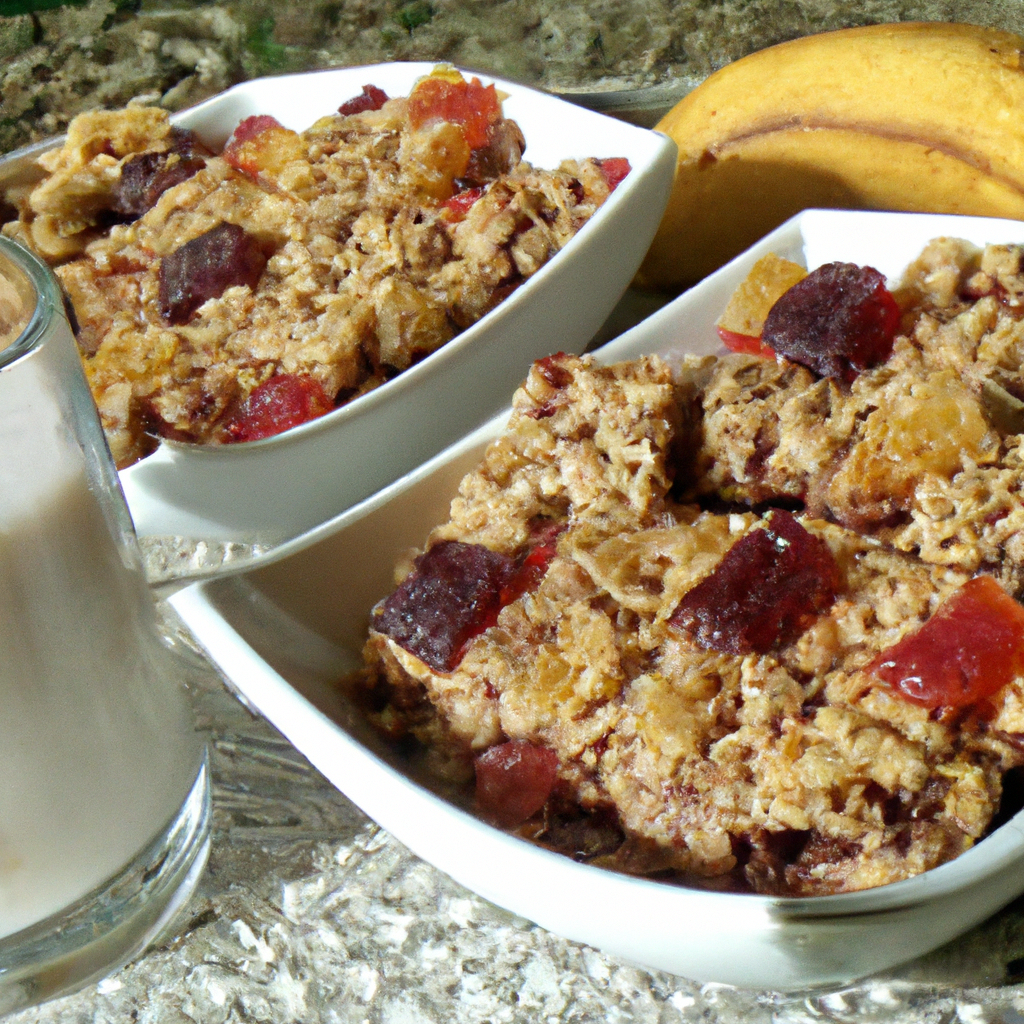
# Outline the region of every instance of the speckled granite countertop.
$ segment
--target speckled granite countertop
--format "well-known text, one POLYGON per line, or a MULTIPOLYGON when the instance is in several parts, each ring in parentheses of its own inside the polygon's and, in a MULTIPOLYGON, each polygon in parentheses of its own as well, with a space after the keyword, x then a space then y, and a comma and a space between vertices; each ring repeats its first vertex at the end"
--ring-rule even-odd
MULTIPOLYGON (((80 993, 6 1018, 4 1024, 242 1024, 461 1024, 465 1022, 641 1022, 645 1024, 772 1024, 827 1021, 839 1024, 1024 1024, 1024 899, 968 935, 921 960, 841 991, 793 994, 744 992, 643 971, 552 935, 479 899, 418 859, 365 817, 260 716, 240 704, 172 621, 168 627, 185 656, 198 719, 210 739, 214 784, 214 840, 209 869, 166 940, 121 971, 80 993)), ((0 151, 58 132, 77 111, 139 97, 178 110, 245 78, 268 73, 388 59, 444 59, 571 93, 599 94, 644 88, 681 92, 729 59, 792 35, 849 24, 898 19, 965 19, 1024 31, 1024 2, 957 3, 940 0, 812 0, 772 3, 760 0, 559 3, 552 0, 311 0, 288 7, 263 0, 245 4, 89 0, 82 4, 0 18, 0 151)), ((171 548, 154 574, 180 572, 190 553, 171 548)), ((0 11, 40 6, 48 0, 8 0, 0 11)), ((198 557, 218 562, 226 553, 205 551, 198 557)))
POLYGON ((179 110, 244 79, 269 74, 397 60, 443 60, 559 92, 588 94, 655 89, 654 102, 684 93, 718 67, 756 49, 800 35, 857 24, 901 20, 963 20, 1013 30, 1024 29, 1021 0, 590 0, 586 3, 541 0, 301 0, 288 4, 265 0, 3 0, 0 12, 32 11, 0 18, 0 152, 61 131, 70 117, 84 109, 122 104, 134 97, 179 110))

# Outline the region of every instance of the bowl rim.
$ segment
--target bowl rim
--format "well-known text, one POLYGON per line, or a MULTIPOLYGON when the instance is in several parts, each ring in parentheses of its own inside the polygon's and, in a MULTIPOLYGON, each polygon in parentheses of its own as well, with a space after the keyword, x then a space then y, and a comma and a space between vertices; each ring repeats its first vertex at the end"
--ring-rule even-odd
MULTIPOLYGON (((800 953, 804 941, 826 943, 841 960, 843 936, 883 936, 898 952, 879 952, 887 961, 870 969, 880 971, 927 950, 984 919, 1024 890, 1024 809, 1016 813, 954 859, 915 876, 855 892, 803 897, 716 891, 629 875, 573 860, 504 831, 434 791, 378 754, 339 718, 326 715, 287 674, 287 667, 279 671, 248 641, 259 637, 249 615, 260 600, 273 606, 277 583, 259 578, 262 571, 331 540, 460 458, 466 461, 502 429, 510 411, 507 406, 492 419, 380 491, 229 576, 198 583, 178 593, 170 601, 235 688, 266 714, 348 796, 350 783, 324 767, 335 756, 357 758, 383 774, 385 794, 423 805, 425 816, 444 815, 468 836, 478 836, 484 850, 503 851, 527 879, 541 875, 546 892, 561 884, 604 894, 620 908, 637 907, 659 916, 658 935, 665 933, 664 918, 673 915, 682 925, 702 910, 718 921, 713 957, 735 937, 750 936, 779 948, 793 965, 788 991, 824 983, 839 974, 834 967, 821 968, 800 953), (955 929, 925 948, 899 955, 901 929, 923 927, 930 936, 941 919, 955 929), (326 754, 321 741, 326 731, 349 755, 326 754)), ((593 354, 605 362, 636 356, 637 339, 646 339, 644 351, 665 351, 660 340, 673 335, 672 321, 707 289, 754 262, 763 252, 786 245, 807 247, 808 261, 827 262, 813 248, 827 232, 858 223, 864 232, 876 228, 881 217, 897 231, 903 224, 934 225, 923 238, 956 233, 957 226, 994 227, 999 242, 1012 236, 1024 242, 1024 223, 988 218, 854 211, 808 210, 792 218, 701 285, 668 304, 646 320, 593 354)), ((511 906, 499 881, 487 892, 478 870, 474 882, 462 880, 452 862, 421 852, 412 838, 379 810, 367 812, 423 857, 495 903, 511 906)), ((533 917, 554 931, 602 947, 602 942, 533 917)), ((746 976, 765 972, 748 958, 737 969, 746 976)), ((346 654, 357 654, 358 647, 323 637, 346 654)), ((848 980, 869 973, 863 970, 844 975, 848 980)), ((743 980, 728 983, 752 987, 743 980)))
MULTIPOLYGON (((629 203, 633 193, 643 187, 642 173, 629 174, 587 222, 542 267, 522 283, 505 299, 446 343, 369 392, 357 396, 321 416, 269 437, 227 444, 195 444, 160 438, 160 445, 198 459, 234 453, 240 458, 251 452, 299 443, 308 436, 331 430, 415 387, 422 378, 441 371, 467 347, 472 346, 478 336, 499 325, 512 311, 529 302, 549 267, 566 263, 585 242, 590 224, 601 224, 619 206, 629 203)), ((371 75, 378 71, 410 76, 408 88, 443 61, 392 61, 258 77, 240 82, 192 106, 170 114, 170 122, 194 129, 215 118, 223 107, 274 84, 297 86, 319 80, 349 77, 357 72, 371 75)), ((477 77, 504 92, 503 102, 518 95, 534 97, 552 106, 587 117, 599 116, 642 138, 651 139, 651 151, 644 166, 633 169, 639 171, 655 161, 660 151, 673 144, 665 135, 612 118, 555 93, 468 68, 456 67, 465 77, 477 77)), ((18 173, 31 170, 39 156, 63 144, 67 136, 61 134, 0 155, 0 186, 18 173)), ((153 456, 153 451, 120 472, 129 472, 153 456)))
MULTIPOLYGON (((597 868, 608 876, 655 888, 659 892, 681 892, 743 902, 743 906, 755 901, 781 919, 828 918, 872 914, 910 907, 962 888, 965 882, 957 877, 981 859, 983 865, 971 875, 976 880, 1002 870, 1008 862, 1024 853, 1024 808, 957 857, 917 875, 867 889, 829 895, 797 897, 721 892, 662 882, 597 868)), ((193 584, 173 597, 171 602, 190 607, 202 601, 213 616, 221 617, 211 596, 218 587, 245 585, 246 577, 306 551, 377 512, 446 465, 484 445, 504 427, 511 409, 509 405, 485 423, 413 470, 333 518, 280 545, 254 562, 236 566, 220 576, 193 584)), ((672 321, 680 307, 699 300, 706 283, 729 272, 735 265, 753 261, 752 253, 766 251, 776 239, 803 240, 807 229, 821 231, 820 221, 828 228, 832 222, 899 222, 899 218, 941 220, 944 229, 957 223, 1016 225, 1024 243, 1024 222, 1010 222, 997 218, 895 212, 809 209, 797 214, 710 277, 663 307, 635 328, 592 353, 599 359, 619 358, 615 351, 631 335, 648 330, 653 319, 672 321)), ((437 795, 376 756, 340 724, 331 720, 350 740, 396 778, 417 787, 422 794, 449 807, 491 832, 579 868, 595 869, 595 865, 579 864, 503 831, 437 795)), ((281 674, 265 663, 226 620, 222 620, 239 643, 250 649, 282 686, 318 714, 323 714, 281 674)))

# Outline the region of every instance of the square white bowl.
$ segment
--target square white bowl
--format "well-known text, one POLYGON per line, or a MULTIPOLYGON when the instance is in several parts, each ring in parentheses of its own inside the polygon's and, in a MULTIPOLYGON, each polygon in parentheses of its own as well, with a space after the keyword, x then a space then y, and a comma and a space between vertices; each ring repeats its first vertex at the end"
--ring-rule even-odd
MULTIPOLYGON (((666 137, 576 106, 533 89, 481 75, 505 94, 504 114, 518 122, 527 141, 525 158, 536 167, 554 169, 564 158, 627 157, 633 169, 596 214, 561 251, 493 311, 437 351, 377 389, 316 420, 269 439, 221 447, 162 444, 157 451, 119 474, 139 534, 275 544, 296 536, 372 494, 456 440, 498 410, 533 360, 557 348, 578 353, 586 347, 628 286, 658 226, 670 190, 676 146, 666 137)), ((252 114, 271 114, 287 127, 302 130, 372 83, 391 96, 404 96, 433 65, 426 63, 393 63, 248 81, 172 118, 176 124, 195 130, 204 143, 218 152, 240 120, 252 114)), ((17 156, 6 160, 9 174, 17 156)), ((0 160, 0 180, 7 176, 0 160)))
MULTIPOLYGON (((392 566, 410 547, 421 545, 432 526, 444 520, 459 481, 505 424, 506 412, 366 502, 277 550, 262 566, 236 576, 193 586, 171 599, 174 606, 233 686, 268 717, 340 790, 417 854, 492 901, 559 933, 642 965, 699 980, 782 990, 849 981, 923 954, 978 923, 1024 890, 1024 811, 955 860, 916 877, 864 892, 801 899, 713 893, 626 876, 571 861, 496 830, 433 793, 410 776, 403 762, 379 741, 334 683, 357 664, 371 606, 393 589, 392 566)), ((657 351, 671 358, 720 350, 714 325, 733 290, 760 256, 771 251, 814 267, 834 259, 869 264, 893 278, 934 236, 951 235, 977 242, 1024 242, 1024 222, 915 214, 808 211, 794 218, 725 267, 596 354, 606 363, 657 351)))

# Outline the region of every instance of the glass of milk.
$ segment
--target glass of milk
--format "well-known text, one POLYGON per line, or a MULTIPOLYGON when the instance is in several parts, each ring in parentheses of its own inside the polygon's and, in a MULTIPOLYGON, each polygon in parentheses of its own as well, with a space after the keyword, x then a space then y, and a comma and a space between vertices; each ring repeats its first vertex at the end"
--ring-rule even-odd
POLYGON ((209 800, 205 744, 196 732, 176 657, 162 644, 135 537, 55 280, 43 263, 14 243, 0 237, 0 1014, 68 991, 124 963, 165 927, 201 874, 208 848, 209 800))

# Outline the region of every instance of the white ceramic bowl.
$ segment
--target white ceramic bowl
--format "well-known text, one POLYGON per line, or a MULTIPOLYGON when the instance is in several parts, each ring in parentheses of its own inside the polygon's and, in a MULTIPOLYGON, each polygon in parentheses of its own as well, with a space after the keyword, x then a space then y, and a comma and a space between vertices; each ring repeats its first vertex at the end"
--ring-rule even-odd
MULTIPOLYGON (((508 417, 504 414, 373 498, 278 551, 261 567, 235 577, 194 586, 173 598, 175 607, 234 686, 269 717, 314 764, 361 808, 425 859, 487 898, 556 932, 651 968, 665 970, 699 980, 784 990, 852 980, 922 954, 978 923, 1024 890, 1024 811, 959 858, 913 879, 858 893, 800 899, 711 893, 620 875, 571 861, 504 834, 437 797, 404 774, 402 763, 381 746, 332 684, 357 663, 370 607, 392 589, 392 566, 399 555, 422 543, 431 526, 444 519, 458 483, 508 417)), ((769 250, 814 267, 835 259, 873 265, 889 276, 897 274, 935 235, 952 235, 982 242, 1024 241, 1024 223, 931 215, 809 211, 794 218, 737 259, 598 353, 607 362, 645 354, 718 351, 714 325, 732 291, 759 257, 769 250)))
MULTIPOLYGON (((506 94, 504 113, 518 122, 527 141, 526 157, 536 168, 555 168, 565 158, 625 156, 633 169, 595 216, 564 249, 496 309, 439 350, 378 389, 317 420, 270 439, 229 446, 166 445, 119 475, 139 533, 274 544, 295 536, 360 501, 441 450, 501 408, 533 359, 557 350, 580 352, 587 346, 629 284, 655 232, 667 200, 674 169, 675 145, 666 137, 509 82, 480 76, 506 94)), ((207 145, 219 151, 242 117, 270 113, 286 126, 301 131, 371 83, 393 96, 406 95, 417 79, 432 70, 428 63, 398 63, 252 80, 173 117, 176 123, 194 130, 207 145)), ((0 182, 20 166, 17 154, 0 167, 0 182)))

